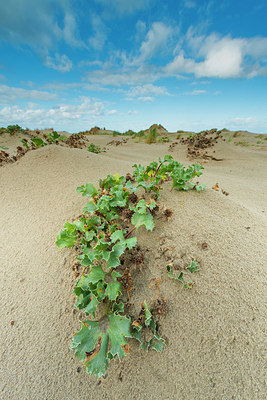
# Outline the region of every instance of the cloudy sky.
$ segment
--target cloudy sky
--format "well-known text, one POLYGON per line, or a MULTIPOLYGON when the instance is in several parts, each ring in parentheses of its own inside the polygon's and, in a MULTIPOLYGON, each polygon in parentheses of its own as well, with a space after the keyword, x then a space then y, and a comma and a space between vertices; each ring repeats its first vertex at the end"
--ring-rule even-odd
POLYGON ((10 0, 0 2, 0 127, 17 123, 23 127, 36 128, 51 128, 73 132, 88 129, 95 125, 121 131, 129 129, 138 130, 149 127, 152 123, 160 123, 170 131, 185 129, 197 131, 210 128, 244 129, 256 132, 267 133, 267 0, 165 0, 10 0))

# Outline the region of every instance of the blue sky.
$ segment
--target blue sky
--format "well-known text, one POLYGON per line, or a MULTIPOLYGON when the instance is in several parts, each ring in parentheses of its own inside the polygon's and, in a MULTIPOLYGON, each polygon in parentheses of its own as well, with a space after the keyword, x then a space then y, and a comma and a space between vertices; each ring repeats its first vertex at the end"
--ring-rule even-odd
POLYGON ((0 4, 0 126, 17 123, 23 127, 36 128, 51 128, 73 132, 89 129, 95 125, 121 131, 129 129, 138 130, 149 127, 152 123, 160 123, 170 131, 183 129, 198 131, 211 128, 245 129, 249 131, 267 133, 267 4, 265 0, 225 0, 220 1, 172 0, 166 1, 150 0, 10 0, 0 4))

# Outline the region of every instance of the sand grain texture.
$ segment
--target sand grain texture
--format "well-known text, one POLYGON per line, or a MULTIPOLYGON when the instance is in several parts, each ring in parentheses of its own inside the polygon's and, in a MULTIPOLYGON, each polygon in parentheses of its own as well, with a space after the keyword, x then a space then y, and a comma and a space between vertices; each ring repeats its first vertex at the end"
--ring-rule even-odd
MULTIPOLYGON (((98 179, 110 173, 127 173, 135 162, 147 163, 167 153, 168 144, 155 145, 137 144, 130 141, 125 146, 111 148, 107 153, 96 155, 83 150, 56 146, 49 146, 28 153, 16 163, 6 165, 0 169, 0 217, 1 319, 0 323, 1 341, 0 398, 4 400, 22 399, 55 400, 118 399, 241 400, 251 399, 262 400, 266 398, 265 376, 266 320, 264 287, 266 282, 266 153, 222 144, 215 150, 226 159, 222 163, 208 162, 201 182, 207 183, 207 189, 201 193, 170 192, 168 184, 162 194, 161 202, 175 211, 172 219, 168 222, 158 220, 152 234, 140 230, 138 236, 146 253, 147 268, 136 274, 133 298, 139 305, 146 298, 149 303, 156 295, 155 287, 151 288, 152 279, 161 278, 160 295, 168 298, 168 315, 160 319, 160 332, 168 341, 163 353, 137 351, 137 344, 132 343, 130 355, 121 362, 112 362, 107 377, 99 381, 85 373, 69 348, 72 335, 79 327, 80 312, 73 310, 74 297, 72 292, 75 281, 71 267, 75 253, 67 248, 59 251, 55 244, 55 238, 65 221, 76 219, 86 201, 75 193, 76 187, 87 182, 97 183, 98 179), (193 257, 201 263, 201 271, 193 276, 196 284, 192 290, 184 290, 166 276, 167 257, 173 257, 182 263, 193 257), (227 196, 210 188, 217 182, 231 194, 227 196), (162 254, 163 247, 170 249, 162 254)), ((178 146, 172 154, 178 160, 188 164, 183 146, 178 146)), ((95 137, 94 142, 101 145, 106 143, 111 137, 95 137)))

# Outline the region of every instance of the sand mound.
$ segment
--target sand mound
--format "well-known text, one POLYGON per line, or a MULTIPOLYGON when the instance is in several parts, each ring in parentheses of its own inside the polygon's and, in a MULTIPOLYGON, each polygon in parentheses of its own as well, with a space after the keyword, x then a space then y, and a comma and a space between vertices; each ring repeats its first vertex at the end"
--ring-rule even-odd
MULTIPOLYGON (((161 202, 175 211, 169 223, 159 219, 153 232, 149 233, 140 230, 138 237, 145 254, 146 268, 136 272, 132 301, 140 304, 145 298, 149 304, 156 295, 155 280, 161 277, 160 296, 167 297, 168 314, 160 319, 160 332, 168 341, 163 353, 137 351, 136 343, 132 344, 129 357, 112 363, 106 379, 96 380, 85 373, 69 348, 72 335, 79 327, 80 312, 73 310, 74 297, 72 291, 75 281, 71 268, 74 258, 74 251, 66 249, 59 251, 55 244, 56 236, 66 220, 70 221, 78 216, 85 202, 75 191, 77 186, 86 182, 97 183, 98 179, 110 173, 127 173, 135 162, 147 163, 167 153, 168 144, 147 145, 130 143, 113 147, 108 152, 97 155, 80 149, 57 146, 48 146, 28 153, 16 163, 6 165, 0 169, 0 220, 2 228, 0 238, 1 293, 1 334, 2 342, 0 392, 3 399, 123 399, 231 399, 265 399, 264 372, 264 338, 265 318, 264 300, 266 226, 264 198, 266 187, 262 185, 266 161, 264 154, 239 147, 228 147, 225 142, 219 150, 225 160, 221 163, 209 162, 201 181, 207 183, 207 189, 201 193, 192 192, 186 193, 170 191, 168 184, 163 192, 161 202), (193 276, 196 284, 192 290, 185 290, 167 277, 166 264, 173 259, 177 268, 193 257, 201 263, 201 271, 193 276), (231 194, 226 196, 211 189, 217 179, 231 194)), ((186 152, 183 145, 176 147, 173 154, 176 159, 186 162, 186 152)), ((108 137, 96 137, 95 144, 106 144, 108 137)))
POLYGON ((149 128, 144 131, 147 133, 151 131, 151 130, 155 129, 158 135, 163 135, 167 133, 168 133, 167 129, 166 129, 160 124, 152 124, 149 128))

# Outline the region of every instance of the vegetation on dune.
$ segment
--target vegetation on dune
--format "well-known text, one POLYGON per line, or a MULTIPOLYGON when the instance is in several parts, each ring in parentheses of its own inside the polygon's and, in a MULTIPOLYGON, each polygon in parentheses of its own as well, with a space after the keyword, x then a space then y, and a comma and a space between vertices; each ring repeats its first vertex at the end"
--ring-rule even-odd
POLYGON ((90 145, 89 145, 87 150, 90 152, 92 152, 98 154, 102 152, 106 152, 106 150, 101 148, 101 146, 93 144, 92 142, 90 145))
MULTIPOLYGON (((81 330, 73 336, 71 347, 79 360, 83 362, 87 372, 99 378, 105 375, 111 361, 117 356, 120 360, 129 353, 129 340, 134 339, 138 341, 140 349, 162 351, 166 341, 159 335, 159 328, 156 318, 157 313, 163 315, 166 310, 166 299, 158 299, 156 303, 149 307, 144 300, 139 315, 132 315, 129 302, 130 294, 133 289, 133 281, 131 273, 131 266, 144 258, 137 244, 137 237, 133 236, 134 232, 143 226, 147 231, 153 231, 155 223, 154 216, 161 211, 159 207, 160 192, 164 183, 170 181, 174 190, 184 190, 195 189, 200 192, 205 187, 192 182, 192 178, 201 176, 203 167, 197 164, 185 168, 182 164, 174 160, 172 156, 167 155, 162 159, 151 163, 146 167, 135 164, 132 175, 121 176, 115 174, 99 180, 99 189, 90 182, 77 188, 77 192, 88 198, 87 202, 79 219, 72 223, 66 222, 59 234, 56 243, 59 248, 68 247, 75 247, 78 253, 77 262, 83 269, 82 274, 75 285, 74 292, 76 299, 75 307, 84 311, 85 316, 92 316, 81 323, 81 330)), ((193 282, 184 280, 183 276, 174 277, 170 266, 168 266, 168 273, 169 277, 176 279, 188 288, 192 287, 193 282)), ((192 273, 198 270, 197 262, 192 262, 187 269, 192 273)), ((172 214, 172 210, 165 209, 163 213, 168 219, 172 214)))
POLYGON ((0 133, 7 133, 11 135, 12 136, 16 134, 17 133, 22 133, 26 131, 23 128, 16 124, 17 125, 9 125, 5 128, 6 127, 1 127, 0 129, 0 133))
POLYGON ((145 142, 148 144, 156 143, 157 142, 158 132, 157 134, 157 130, 158 129, 154 128, 150 130, 149 131, 145 138, 145 142))
POLYGON ((239 145, 245 147, 251 146, 249 145, 250 144, 245 141, 238 141, 240 142, 236 142, 235 145, 239 145))

